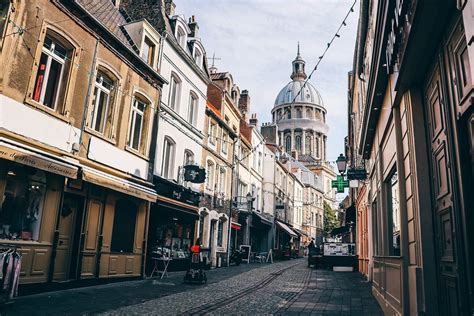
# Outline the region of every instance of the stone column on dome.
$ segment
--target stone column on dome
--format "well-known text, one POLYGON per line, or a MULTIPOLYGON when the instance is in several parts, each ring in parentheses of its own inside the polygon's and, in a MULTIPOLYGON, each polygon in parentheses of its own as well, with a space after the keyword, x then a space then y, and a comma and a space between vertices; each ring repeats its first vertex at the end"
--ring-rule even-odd
POLYGON ((291 151, 295 150, 295 136, 294 129, 291 129, 291 151))
POLYGON ((305 155, 305 150, 306 142, 305 144, 306 138, 306 131, 304 128, 302 131, 302 139, 301 154, 305 155))
POLYGON ((325 162, 327 158, 326 157, 326 140, 327 138, 328 137, 324 136, 324 147, 323 158, 325 162))

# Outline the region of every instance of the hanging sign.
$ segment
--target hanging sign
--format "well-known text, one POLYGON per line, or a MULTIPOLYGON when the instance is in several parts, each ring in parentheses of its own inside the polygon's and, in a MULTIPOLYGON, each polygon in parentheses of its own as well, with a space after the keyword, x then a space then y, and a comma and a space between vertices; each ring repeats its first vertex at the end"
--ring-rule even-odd
POLYGON ((183 167, 184 169, 184 180, 187 181, 194 183, 203 183, 205 180, 206 174, 205 169, 200 167, 201 166, 193 165, 187 165, 183 167))
POLYGON ((367 179, 367 172, 365 169, 357 168, 352 168, 347 170, 347 179, 350 180, 363 180, 367 179))
POLYGON ((331 187, 334 188, 336 188, 338 193, 343 193, 345 188, 349 187, 349 181, 344 179, 344 177, 340 175, 338 175, 336 180, 333 180, 332 183, 331 187))

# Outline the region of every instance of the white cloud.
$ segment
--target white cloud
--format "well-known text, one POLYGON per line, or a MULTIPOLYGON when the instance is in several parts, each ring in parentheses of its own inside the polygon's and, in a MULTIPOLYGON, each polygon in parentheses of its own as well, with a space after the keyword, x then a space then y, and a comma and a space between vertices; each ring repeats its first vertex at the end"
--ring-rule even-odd
MULTIPOLYGON (((277 94, 284 85, 290 81, 291 63, 296 55, 296 45, 299 40, 301 47, 301 55, 306 61, 306 67, 308 74, 314 66, 352 4, 353 0, 301 0, 297 1, 275 0, 176 0, 176 14, 183 14, 187 17, 194 15, 200 27, 199 35, 202 39, 209 57, 214 53, 222 60, 215 61, 219 71, 230 71, 240 88, 249 90, 251 98, 251 112, 256 112, 261 123, 271 120, 271 109, 277 94)), ((340 32, 341 37, 336 39, 311 80, 312 84, 320 91, 327 109, 327 122, 331 128, 328 137, 328 158, 334 160, 344 149, 344 138, 347 133, 347 73, 351 70, 357 25, 358 5, 355 12, 350 14, 346 26, 340 32)))

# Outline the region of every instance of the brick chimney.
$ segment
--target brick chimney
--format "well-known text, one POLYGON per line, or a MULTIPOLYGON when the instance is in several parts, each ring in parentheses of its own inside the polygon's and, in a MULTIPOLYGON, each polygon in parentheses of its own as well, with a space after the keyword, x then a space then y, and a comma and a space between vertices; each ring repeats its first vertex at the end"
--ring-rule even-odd
POLYGON ((174 16, 175 15, 175 11, 176 5, 177 4, 173 3, 173 0, 164 0, 165 2, 165 11, 166 15, 170 16, 174 16))
POLYGON ((249 118, 249 125, 256 127, 257 127, 258 123, 257 115, 258 114, 254 113, 251 116, 250 120, 249 118))
POLYGON ((189 18, 189 22, 188 25, 191 31, 190 36, 191 37, 197 37, 198 35, 199 27, 196 21, 195 22, 195 17, 193 14, 192 17, 189 18))
POLYGON ((276 124, 270 123, 264 123, 261 127, 261 133, 263 136, 267 141, 267 143, 277 144, 278 142, 278 128, 276 124))
POLYGON ((245 117, 245 115, 250 109, 250 97, 248 91, 249 90, 243 90, 240 95, 240 97, 238 107, 244 117, 245 117))

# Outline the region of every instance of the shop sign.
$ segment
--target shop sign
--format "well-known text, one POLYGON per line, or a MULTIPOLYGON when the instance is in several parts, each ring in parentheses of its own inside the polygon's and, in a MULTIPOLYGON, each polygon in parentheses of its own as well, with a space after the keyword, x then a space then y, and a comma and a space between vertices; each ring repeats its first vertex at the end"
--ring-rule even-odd
POLYGON ((77 174, 78 168, 73 166, 68 165, 60 162, 55 162, 50 159, 46 157, 42 158, 41 155, 32 152, 26 151, 21 150, 20 148, 16 149, 4 145, 0 145, 0 158, 8 160, 22 164, 46 171, 70 178, 77 178, 77 174))
POLYGON ((206 174, 205 169, 200 167, 201 166, 193 165, 186 165, 182 168, 184 168, 184 180, 187 181, 194 183, 204 183, 206 176, 206 174))
POLYGON ((347 179, 350 180, 363 180, 367 179, 367 171, 363 168, 352 168, 347 170, 347 179))
POLYGON ((345 188, 349 187, 349 181, 344 179, 344 177, 340 175, 338 175, 335 181, 333 179, 331 187, 337 189, 337 193, 343 193, 345 188))
POLYGON ((393 10, 393 16, 389 23, 390 32, 389 32, 387 41, 385 54, 386 60, 387 73, 390 74, 394 71, 394 67, 402 58, 404 46, 411 28, 412 14, 411 10, 409 8, 413 1, 405 0, 395 0, 395 6, 393 10))

